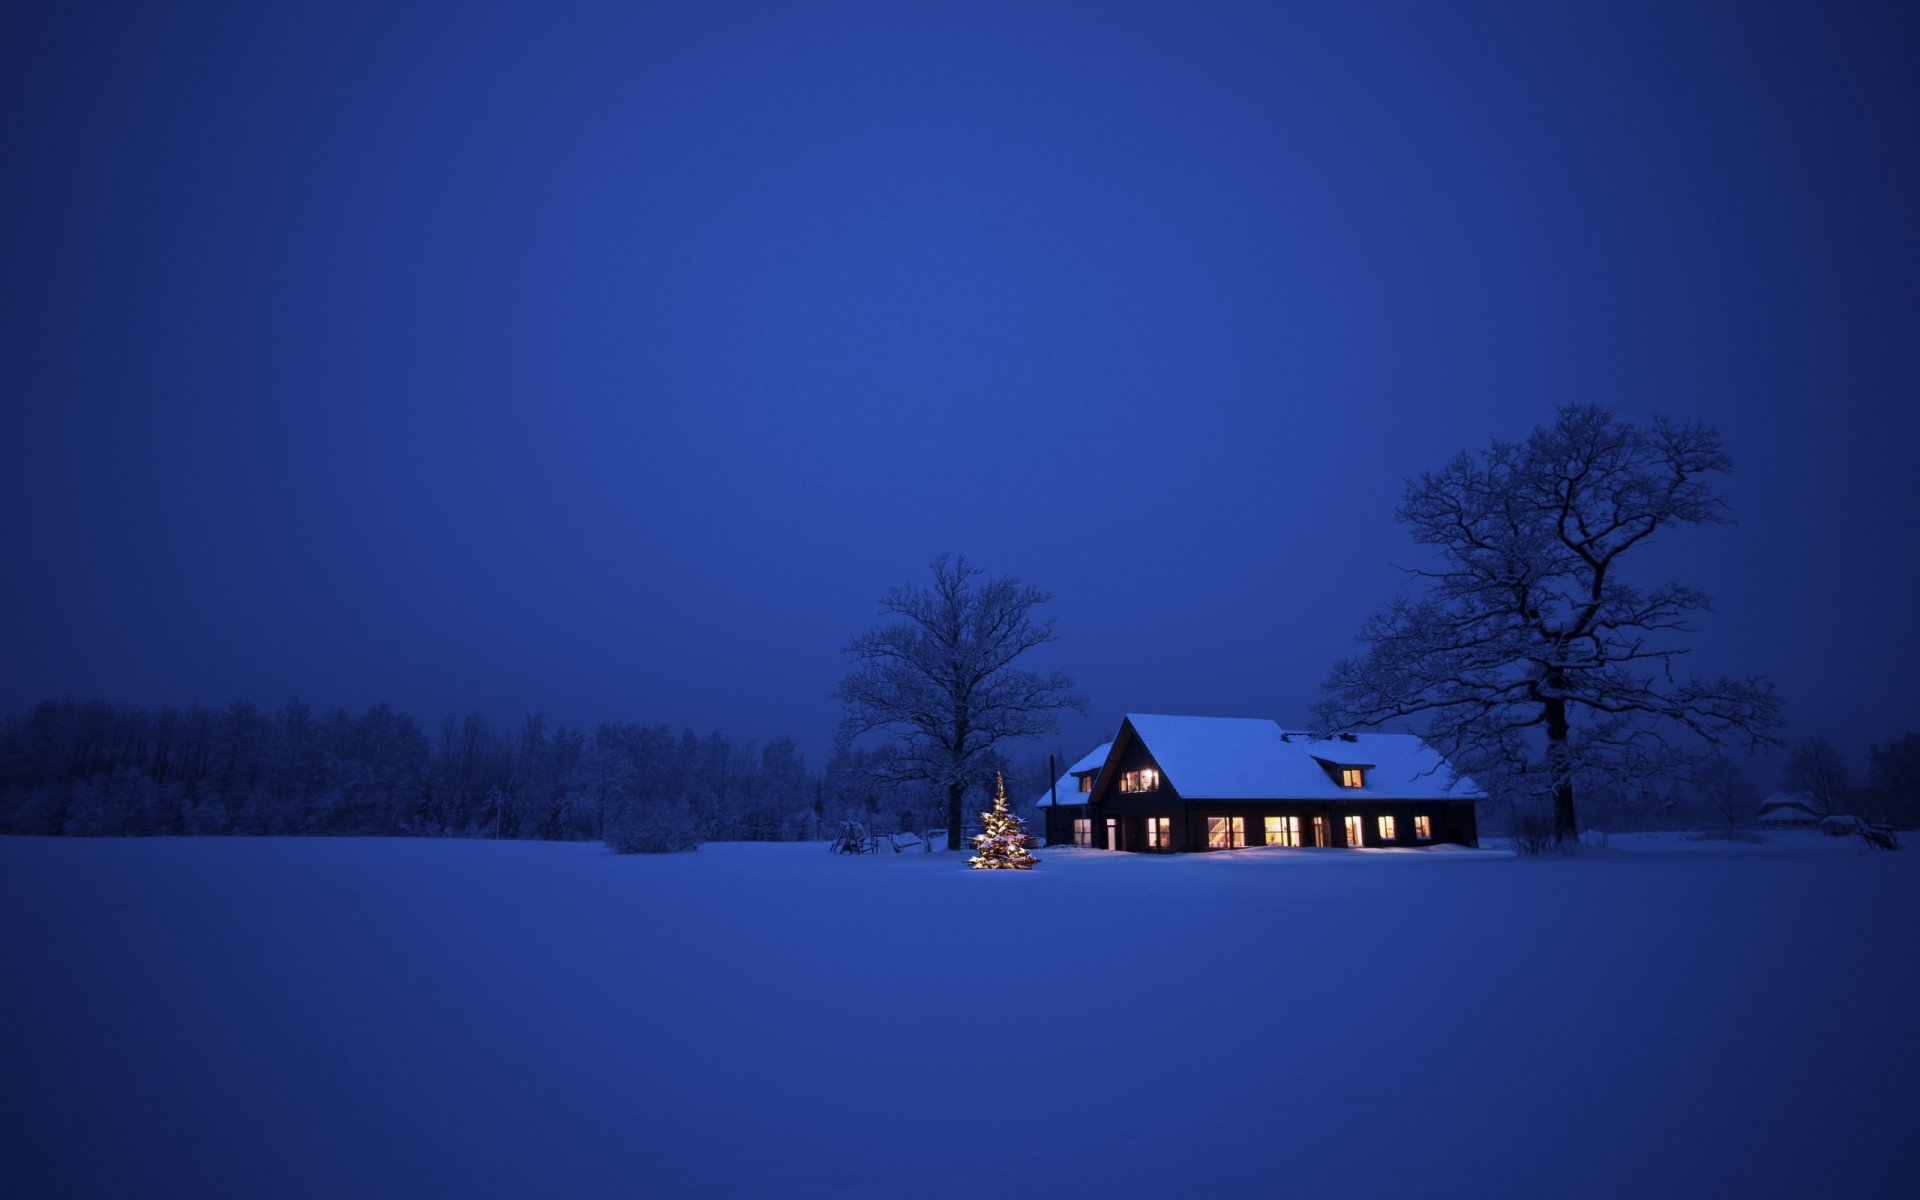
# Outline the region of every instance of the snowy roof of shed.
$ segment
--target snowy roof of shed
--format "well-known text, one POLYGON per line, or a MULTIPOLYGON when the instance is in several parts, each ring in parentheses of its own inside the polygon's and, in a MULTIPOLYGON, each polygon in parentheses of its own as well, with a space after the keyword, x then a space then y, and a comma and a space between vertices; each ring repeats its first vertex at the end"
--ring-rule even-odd
POLYGON ((1373 733, 1326 737, 1284 729, 1272 720, 1259 719, 1129 714, 1126 719, 1159 766, 1170 786, 1186 799, 1313 799, 1336 800, 1386 799, 1477 800, 1485 796, 1469 778, 1454 776, 1443 756, 1413 734, 1373 733), (1367 767, 1364 788, 1341 787, 1323 764, 1367 767))
POLYGON ((1103 764, 1113 743, 1107 741, 1069 767, 1056 784, 1052 791, 1042 793, 1036 802, 1038 807, 1052 807, 1054 795, 1060 796, 1059 807, 1085 805, 1086 799, 1080 791, 1077 775, 1098 771, 1103 764))
POLYGON ((1757 815, 1759 820, 1788 821, 1802 821, 1818 819, 1817 800, 1808 792, 1774 792, 1759 804, 1757 815))

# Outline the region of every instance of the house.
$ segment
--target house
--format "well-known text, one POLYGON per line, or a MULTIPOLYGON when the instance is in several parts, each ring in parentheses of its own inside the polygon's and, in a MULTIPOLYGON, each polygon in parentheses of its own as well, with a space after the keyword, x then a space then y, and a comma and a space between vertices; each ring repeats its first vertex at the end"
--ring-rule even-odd
POLYGON ((1761 829, 1816 828, 1822 816, 1818 800, 1809 792, 1775 792, 1762 801, 1756 814, 1756 823, 1761 829))
POLYGON ((1457 777, 1443 757, 1414 734, 1373 733, 1325 737, 1284 729, 1272 720, 1129 714, 1097 765, 1091 754, 1068 771, 1084 801, 1048 807, 1047 842, 1140 852, 1178 852, 1258 846, 1321 847, 1405 847, 1443 843, 1477 845, 1476 802, 1486 797, 1468 778, 1457 777))
POLYGON ((1101 745, 1071 765, 1050 790, 1040 796, 1035 806, 1042 815, 1044 841, 1049 845, 1091 846, 1091 823, 1087 809, 1093 782, 1113 745, 1109 742, 1101 745))

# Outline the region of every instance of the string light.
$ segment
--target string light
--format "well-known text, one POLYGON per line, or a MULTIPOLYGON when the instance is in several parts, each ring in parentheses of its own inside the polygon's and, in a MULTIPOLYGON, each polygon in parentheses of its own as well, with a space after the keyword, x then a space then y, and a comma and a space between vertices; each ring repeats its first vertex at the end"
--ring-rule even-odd
POLYGON ((974 838, 978 853, 968 861, 973 869, 1030 869, 1039 860, 1027 851, 1028 838, 1023 821, 1008 808, 1003 776, 996 772, 996 794, 992 810, 981 814, 984 832, 974 838))

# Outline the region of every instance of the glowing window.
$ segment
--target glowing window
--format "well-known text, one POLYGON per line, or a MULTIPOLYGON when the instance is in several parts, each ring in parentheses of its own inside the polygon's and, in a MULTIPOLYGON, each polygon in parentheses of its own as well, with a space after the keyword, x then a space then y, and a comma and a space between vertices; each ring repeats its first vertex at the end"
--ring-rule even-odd
POLYGON ((1327 823, 1327 818, 1322 815, 1316 815, 1312 818, 1313 838, 1313 845, 1317 847, 1326 847, 1330 845, 1327 823))
POLYGON ((1090 793, 1093 788, 1093 775, 1084 775, 1079 778, 1078 785, 1078 790, 1082 793, 1090 793))
POLYGON ((1362 817, 1356 816, 1347 816, 1344 821, 1346 843, 1347 847, 1359 847, 1363 845, 1362 817))
POLYGON ((1296 816, 1269 816, 1264 819, 1265 827, 1265 845, 1272 846, 1298 847, 1300 843, 1300 819, 1296 816))
POLYGON ((1091 847, 1091 820, 1087 818, 1076 818, 1073 822, 1073 842, 1075 846, 1086 847, 1091 847))
POLYGON ((1150 849, 1171 849, 1170 824, 1170 817, 1148 817, 1146 821, 1147 829, 1147 842, 1150 849))
POLYGON ((1364 787, 1364 769, 1355 767, 1346 767, 1340 769, 1340 787, 1358 789, 1364 787))
POLYGON ((1395 818, 1389 814, 1377 817, 1380 840, 1387 841, 1396 840, 1395 825, 1395 818))
POLYGON ((1425 815, 1417 815, 1413 818, 1415 837, 1419 840, 1431 840, 1432 836, 1430 817, 1425 815))
POLYGON ((1133 793, 1157 790, 1160 783, 1158 771, 1152 767, 1123 773, 1120 780, 1120 791, 1124 793, 1133 793))
POLYGON ((1241 848, 1245 847, 1245 834, 1244 817, 1207 817, 1209 849, 1241 848))

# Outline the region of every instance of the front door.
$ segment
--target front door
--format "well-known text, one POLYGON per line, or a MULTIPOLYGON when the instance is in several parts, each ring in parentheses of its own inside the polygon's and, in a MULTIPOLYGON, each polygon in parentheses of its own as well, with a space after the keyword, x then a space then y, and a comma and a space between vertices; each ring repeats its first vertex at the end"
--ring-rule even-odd
POLYGON ((1108 818, 1106 822, 1107 838, 1106 846, 1110 850, 1117 851, 1121 849, 1119 824, 1116 818, 1108 818))

